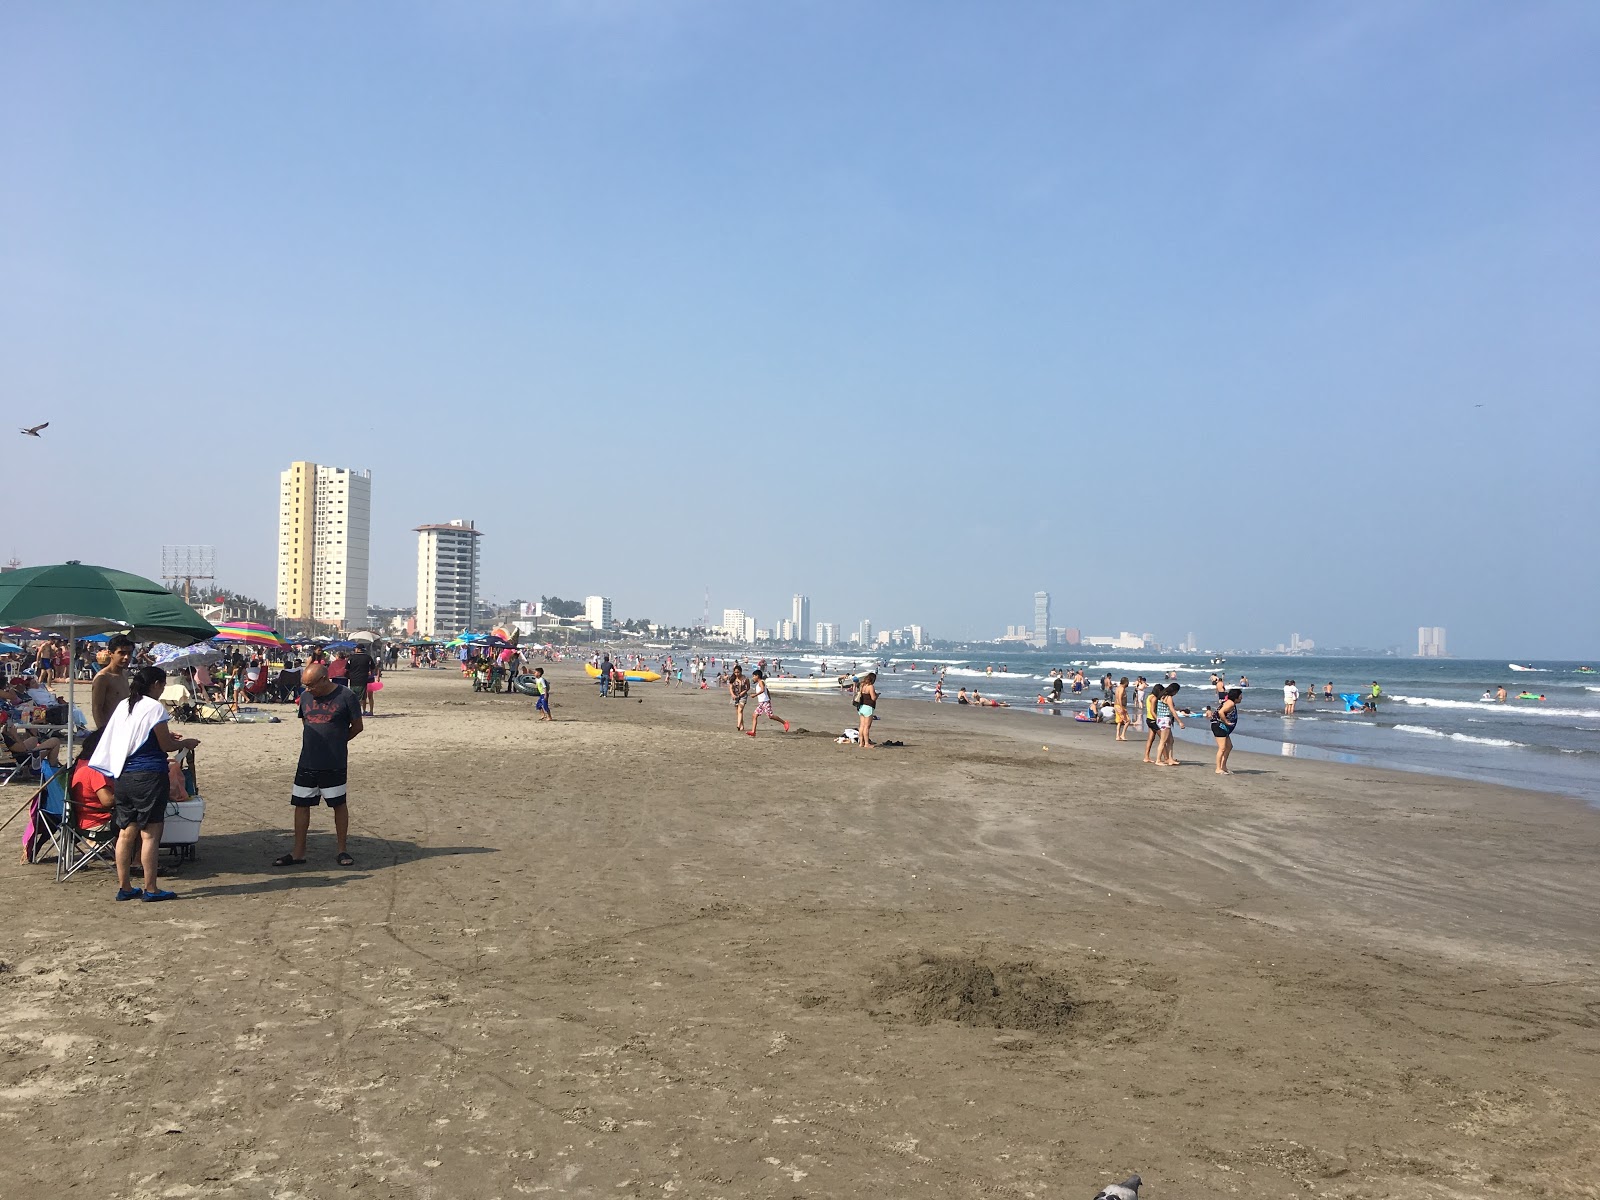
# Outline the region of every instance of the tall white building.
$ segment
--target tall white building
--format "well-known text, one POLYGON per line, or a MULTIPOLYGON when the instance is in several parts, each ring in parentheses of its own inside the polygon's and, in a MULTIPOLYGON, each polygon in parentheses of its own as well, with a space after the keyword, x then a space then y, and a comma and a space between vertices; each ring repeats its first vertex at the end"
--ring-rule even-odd
POLYGON ((472 629, 480 579, 479 539, 481 535, 472 522, 458 519, 443 523, 418 526, 417 612, 416 616, 418 633, 425 636, 449 636, 472 629))
POLYGON ((909 632, 913 645, 917 647, 929 645, 926 630, 920 625, 914 624, 909 627, 909 632))
POLYGON ((869 647, 872 643, 872 635, 873 629, 871 620, 863 619, 860 624, 856 640, 864 647, 869 647))
POLYGON ((722 629, 733 641, 749 643, 756 640, 756 628, 755 619, 739 609, 723 609, 722 629))
POLYGON ((823 647, 831 647, 836 645, 838 640, 838 633, 836 625, 831 622, 818 622, 815 627, 815 643, 823 647))
POLYGON ((367 614, 370 529, 371 473, 298 461, 280 475, 280 509, 277 590, 277 610, 281 620, 319 620, 351 632, 365 623, 367 614))
POLYGON ((1035 592, 1034 601, 1033 644, 1039 648, 1047 647, 1050 643, 1050 594, 1045 591, 1035 592))
POLYGON ((794 594, 792 601, 791 620, 794 631, 792 635, 794 640, 804 642, 807 638, 807 631, 812 629, 809 597, 802 594, 794 594))
POLYGON ((612 598, 597 595, 585 596, 584 620, 595 630, 602 631, 609 629, 612 621, 612 598))
POLYGON ((1446 657, 1446 631, 1444 627, 1418 627, 1418 645, 1417 656, 1422 657, 1446 657))

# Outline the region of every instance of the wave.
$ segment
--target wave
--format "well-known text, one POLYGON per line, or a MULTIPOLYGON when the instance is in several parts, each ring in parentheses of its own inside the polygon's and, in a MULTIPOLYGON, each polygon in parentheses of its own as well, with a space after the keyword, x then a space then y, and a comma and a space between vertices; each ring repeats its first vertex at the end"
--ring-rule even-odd
POLYGON ((1438 730, 1430 727, 1399 724, 1392 727, 1397 731, 1475 744, 1510 748, 1527 747, 1527 743, 1506 739, 1481 737, 1474 735, 1438 730))
POLYGON ((1427 697, 1414 697, 1398 695, 1388 695, 1387 701, 1408 705, 1473 710, 1488 713, 1506 714, 1518 717, 1530 716, 1600 718, 1600 709, 1583 709, 1551 706, 1534 702, 1508 702, 1504 704, 1495 702, 1450 700, 1427 697))

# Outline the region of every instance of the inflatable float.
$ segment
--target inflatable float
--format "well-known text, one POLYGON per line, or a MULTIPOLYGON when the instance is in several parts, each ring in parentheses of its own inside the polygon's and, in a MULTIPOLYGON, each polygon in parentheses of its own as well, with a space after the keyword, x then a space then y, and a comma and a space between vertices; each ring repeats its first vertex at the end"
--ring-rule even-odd
MULTIPOLYGON (((658 682, 662 677, 659 673, 646 670, 626 669, 622 673, 629 682, 658 682)), ((585 664, 585 671, 591 679, 598 679, 601 673, 599 668, 592 664, 585 664)))

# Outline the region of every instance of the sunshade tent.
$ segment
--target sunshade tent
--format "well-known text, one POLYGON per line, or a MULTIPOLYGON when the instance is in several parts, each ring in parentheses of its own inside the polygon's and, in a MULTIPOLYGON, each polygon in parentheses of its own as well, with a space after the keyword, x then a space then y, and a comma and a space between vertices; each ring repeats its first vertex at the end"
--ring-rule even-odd
POLYGON ((23 647, 14 643, 8 642, 0 642, 0 654, 11 654, 23 652, 23 647))
POLYGON ((349 636, 349 640, 355 642, 376 642, 380 640, 379 635, 373 632, 364 630, 353 633, 349 636))
POLYGON ((154 664, 170 671, 183 669, 200 664, 209 664, 220 660, 225 652, 220 647, 211 643, 201 643, 183 647, 163 643, 150 646, 154 664))
MULTIPOLYGON (((217 630, 163 586, 147 578, 110 568, 74 562, 20 569, 0 575, 0 623, 65 633, 69 647, 67 745, 67 771, 74 759, 76 648, 78 638, 97 633, 123 633, 138 639, 163 641, 176 645, 188 645, 214 637, 217 630)), ((64 836, 58 841, 57 880, 72 872, 72 839, 64 836)), ((62 822, 69 827, 72 819, 69 787, 62 822)))

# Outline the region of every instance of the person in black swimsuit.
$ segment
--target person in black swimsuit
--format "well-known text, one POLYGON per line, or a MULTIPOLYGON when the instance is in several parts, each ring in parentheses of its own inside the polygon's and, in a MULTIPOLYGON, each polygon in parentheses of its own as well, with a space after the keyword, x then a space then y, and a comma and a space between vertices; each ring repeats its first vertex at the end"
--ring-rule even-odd
POLYGON ((1236 727, 1238 718, 1238 704, 1243 692, 1236 688, 1229 690, 1217 707, 1207 709, 1211 731, 1217 740, 1216 774, 1232 774, 1226 767, 1232 750, 1231 735, 1236 727))

